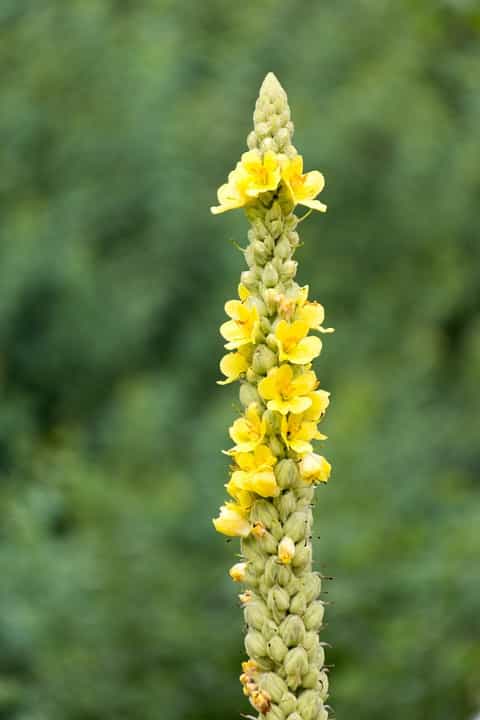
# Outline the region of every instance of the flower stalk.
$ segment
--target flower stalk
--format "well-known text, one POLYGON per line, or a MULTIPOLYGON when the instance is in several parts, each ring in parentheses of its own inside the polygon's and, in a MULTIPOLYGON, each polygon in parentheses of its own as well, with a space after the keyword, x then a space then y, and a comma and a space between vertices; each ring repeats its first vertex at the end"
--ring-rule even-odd
POLYGON ((210 209, 215 214, 243 207, 250 223, 248 247, 243 251, 248 268, 242 272, 237 298, 224 305, 228 319, 220 328, 228 352, 221 360, 222 385, 238 381, 243 414, 235 420, 228 431, 234 446, 225 451, 233 463, 226 487, 229 497, 213 522, 217 532, 241 538, 241 560, 229 570, 232 580, 245 586, 239 596, 247 627, 245 646, 249 658, 242 664, 241 685, 253 708, 266 720, 327 720, 328 685, 324 648, 319 638, 324 616, 324 604, 320 599, 322 576, 312 570, 312 509, 315 487, 328 481, 331 467, 328 461, 314 450, 313 442, 327 439, 317 428, 329 404, 329 393, 322 389, 311 364, 323 349, 319 334, 333 332, 324 326, 324 308, 308 298, 309 288, 296 283, 297 262, 292 258, 300 242, 296 229, 300 220, 294 212, 297 204, 323 213, 328 208, 316 198, 324 186, 323 176, 317 171, 303 172, 303 160, 292 143, 293 130, 287 96, 275 76, 269 72, 262 85, 254 114, 254 128, 247 138, 248 149, 218 191, 218 205, 210 209))

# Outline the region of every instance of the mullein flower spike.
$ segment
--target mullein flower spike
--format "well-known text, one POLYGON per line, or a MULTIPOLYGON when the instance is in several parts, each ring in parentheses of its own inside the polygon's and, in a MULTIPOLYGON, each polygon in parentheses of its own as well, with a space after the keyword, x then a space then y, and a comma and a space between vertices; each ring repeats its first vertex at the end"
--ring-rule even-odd
POLYGON ((254 129, 247 139, 248 149, 218 191, 218 205, 210 209, 215 214, 243 207, 250 222, 249 244, 244 253, 248 268, 242 273, 237 298, 225 303, 228 319, 220 328, 228 352, 220 361, 221 385, 239 381, 243 414, 233 421, 229 434, 234 446, 225 451, 233 463, 226 487, 229 497, 212 523, 220 533, 241 538, 241 561, 230 568, 230 578, 246 586, 239 596, 247 626, 245 646, 249 659, 242 664, 242 689, 261 718, 268 720, 327 720, 328 685, 323 647, 317 635, 323 623, 324 607, 319 598, 322 578, 312 570, 311 533, 314 486, 328 481, 331 467, 327 459, 313 451, 312 441, 326 439, 317 428, 329 404, 329 393, 322 389, 311 364, 323 349, 321 339, 310 332, 327 333, 333 329, 323 327, 324 307, 308 299, 308 286, 301 287, 295 280, 297 265, 292 256, 300 242, 296 229, 299 220, 293 211, 298 204, 324 213, 327 207, 316 198, 324 186, 323 176, 317 171, 303 172, 303 160, 292 144, 293 127, 286 95, 275 76, 270 72, 263 82, 254 113, 254 129))

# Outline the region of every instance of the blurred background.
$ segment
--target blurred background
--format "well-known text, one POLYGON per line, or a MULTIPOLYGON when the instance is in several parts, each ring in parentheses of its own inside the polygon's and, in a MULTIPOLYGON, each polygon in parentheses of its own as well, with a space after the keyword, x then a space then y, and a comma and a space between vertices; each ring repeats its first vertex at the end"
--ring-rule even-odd
POLYGON ((233 243, 245 244, 247 224, 241 211, 215 218, 208 213, 217 189, 244 150, 257 91, 266 72, 273 69, 287 90, 297 130, 295 141, 309 168, 322 170, 328 183, 322 197, 330 210, 303 223, 299 278, 327 308, 327 323, 338 331, 327 339, 317 367, 323 386, 332 391, 332 404, 323 427, 329 436, 325 453, 335 467, 331 482, 317 495, 315 552, 319 568, 337 578, 329 584, 328 626, 322 637, 331 643, 331 703, 339 720, 471 720, 480 708, 480 248, 478 234, 480 92, 480 7, 475 0, 427 0, 302 3, 297 0, 228 3, 217 0, 2 0, 0 7, 0 351, 0 720, 222 720, 250 712, 237 680, 243 653, 242 619, 227 571, 238 549, 215 533, 210 522, 223 498, 228 461, 221 454, 237 404, 235 389, 217 387, 224 300, 233 296, 244 260, 233 243))

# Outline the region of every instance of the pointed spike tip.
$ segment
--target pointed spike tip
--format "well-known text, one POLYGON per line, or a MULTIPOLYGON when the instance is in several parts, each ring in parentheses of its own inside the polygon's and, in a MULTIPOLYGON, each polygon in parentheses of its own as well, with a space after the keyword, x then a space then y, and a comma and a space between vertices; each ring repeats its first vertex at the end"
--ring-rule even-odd
POLYGON ((285 94, 284 90, 277 78, 273 72, 269 72, 265 77, 260 89, 260 93, 267 92, 275 95, 279 93, 285 94))

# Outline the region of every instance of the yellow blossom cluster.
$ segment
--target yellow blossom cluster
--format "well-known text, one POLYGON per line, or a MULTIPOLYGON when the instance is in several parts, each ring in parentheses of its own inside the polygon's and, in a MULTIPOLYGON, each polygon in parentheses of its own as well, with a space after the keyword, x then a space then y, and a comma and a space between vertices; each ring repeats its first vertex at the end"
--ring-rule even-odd
POLYGON ((234 461, 226 488, 231 498, 221 509, 220 515, 213 522, 218 532, 233 536, 247 536, 253 528, 247 517, 256 498, 276 497, 280 492, 273 469, 280 458, 292 458, 297 462, 302 478, 309 483, 327 482, 330 472, 330 466, 327 460, 313 451, 312 441, 327 439, 317 428, 329 404, 329 393, 318 387, 319 383, 310 363, 320 354, 322 346, 320 338, 310 332, 332 332, 332 328, 323 328, 324 310, 320 303, 308 301, 308 286, 298 288, 296 296, 288 298, 279 293, 275 299, 273 312, 267 316, 268 329, 259 310, 259 299, 240 284, 239 299, 227 301, 225 310, 230 319, 221 325, 220 331, 230 352, 221 359, 220 369, 227 378, 218 382, 224 384, 239 380, 246 382, 254 377, 257 391, 256 399, 248 404, 241 416, 235 419, 228 432, 235 445, 226 452, 234 461), (266 372, 258 372, 259 368, 254 359, 259 348, 267 349, 271 365, 266 372))
POLYGON ((303 172, 303 158, 299 155, 290 158, 282 154, 277 154, 272 151, 267 151, 263 155, 257 150, 252 150, 244 153, 234 169, 229 173, 228 182, 218 188, 218 199, 219 205, 211 208, 212 214, 219 214, 229 210, 239 208, 255 202, 261 194, 277 190, 282 183, 294 205, 299 204, 324 213, 328 207, 315 198, 322 190, 325 183, 323 175, 317 171, 303 172))

